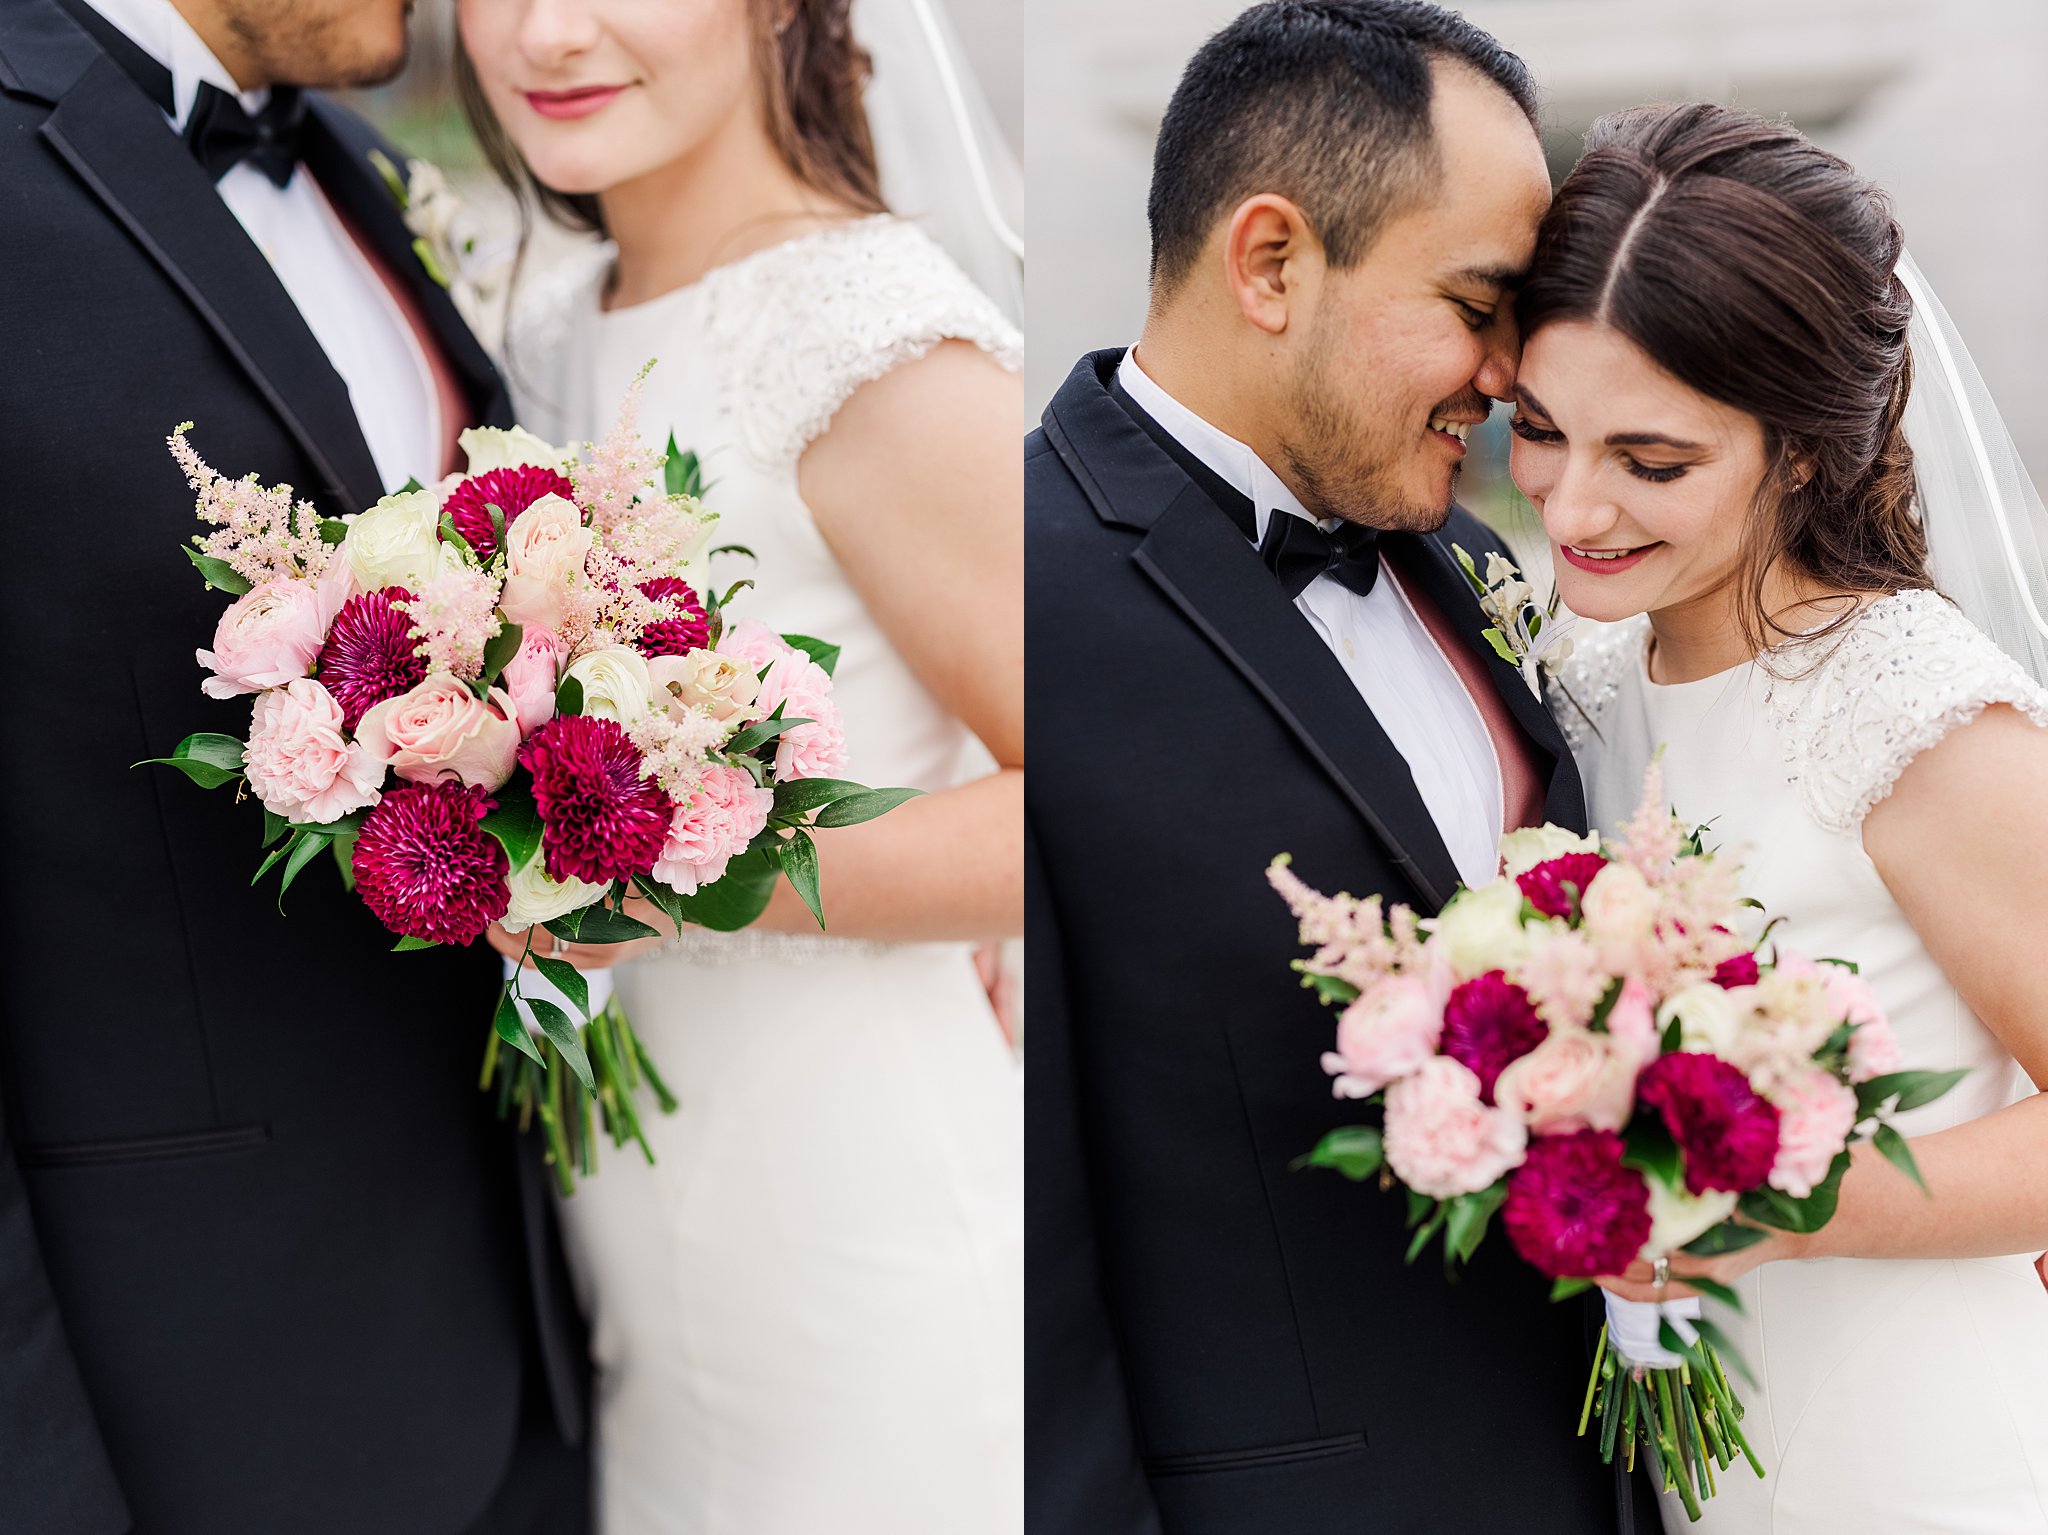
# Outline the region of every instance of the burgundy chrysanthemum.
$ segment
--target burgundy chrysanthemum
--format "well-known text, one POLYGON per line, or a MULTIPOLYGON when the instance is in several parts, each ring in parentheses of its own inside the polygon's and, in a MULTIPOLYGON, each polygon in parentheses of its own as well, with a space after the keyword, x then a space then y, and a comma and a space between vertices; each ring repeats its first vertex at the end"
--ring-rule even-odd
POLYGON ((402 695, 426 678, 426 662, 415 652, 414 619, 394 606, 395 601, 410 600, 412 594, 400 588, 389 588, 349 598, 337 613, 316 663, 318 678, 342 707, 345 727, 353 733, 365 713, 379 702, 402 695))
POLYGON ((1779 1112, 1773 1104, 1756 1094, 1743 1071, 1711 1054, 1679 1051, 1654 1060, 1638 1077, 1638 1097, 1644 1105, 1658 1112, 1683 1153, 1687 1189, 1696 1194, 1711 1190, 1744 1193, 1765 1183, 1779 1148, 1779 1112))
POLYGON ((1717 985, 1725 989, 1757 984, 1760 973, 1757 960, 1754 952, 1747 952, 1727 958, 1718 965, 1711 979, 1717 985))
POLYGON ((1517 876, 1517 882, 1524 895, 1537 910, 1547 916, 1562 918, 1571 916, 1573 903, 1565 885, 1575 886, 1581 897, 1594 878, 1607 866, 1607 860, 1598 853, 1575 852, 1561 855, 1538 864, 1517 876))
POLYGON ((521 748, 519 761, 530 771, 543 826, 543 851, 547 873, 558 881, 572 877, 600 884, 650 872, 667 839, 674 808, 668 796, 653 780, 641 776, 643 756, 619 725, 605 718, 559 715, 531 735, 521 748))
POLYGON ((443 502, 443 509, 480 559, 489 560, 497 544, 487 505, 498 505, 507 526, 537 500, 551 493, 573 502, 574 490, 570 481, 556 471, 533 465, 489 470, 463 480, 443 502))
POLYGON ((636 646, 642 654, 650 658, 662 655, 680 656, 709 643, 708 616, 696 591, 685 581, 672 577, 659 577, 640 584, 639 591, 653 599, 675 598, 678 616, 648 625, 636 646))
POLYGON ((445 943, 468 944, 507 912, 509 861, 499 841, 481 829, 481 820, 496 803, 484 789, 449 780, 431 784, 403 784, 386 792, 367 817, 356 840, 352 862, 357 891, 376 916, 395 933, 445 943))
POLYGON ((1526 991, 1506 980, 1504 973, 1496 969, 1455 987, 1447 1001, 1439 1051, 1469 1067, 1479 1079, 1483 1102, 1492 1105, 1495 1082, 1505 1067, 1537 1046, 1549 1034, 1526 991))
POLYGON ((1584 1130, 1572 1134, 1532 1138, 1522 1165, 1510 1174, 1502 1219, 1513 1246, 1524 1260, 1551 1278, 1590 1277, 1621 1273, 1638 1254, 1653 1228, 1643 1175, 1622 1165, 1624 1142, 1611 1131, 1584 1130))

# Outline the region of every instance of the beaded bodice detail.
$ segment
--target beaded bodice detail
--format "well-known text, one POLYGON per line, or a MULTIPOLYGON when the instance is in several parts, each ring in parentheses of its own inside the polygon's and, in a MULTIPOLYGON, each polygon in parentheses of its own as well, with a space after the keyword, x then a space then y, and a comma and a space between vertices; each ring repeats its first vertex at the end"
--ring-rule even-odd
MULTIPOLYGON (((1854 832, 1914 758, 1994 704, 2007 704, 2048 728, 2048 691, 1935 591, 1909 590, 1872 602, 1840 632, 1814 643, 1815 655, 1798 641, 1772 659, 1789 677, 1758 670, 1765 712, 1779 739, 1785 771, 1817 825, 1828 831, 1854 832)), ((1567 664, 1560 679, 1591 720, 1560 699, 1559 716, 1575 754, 1598 749, 1594 730, 1643 658, 1648 619, 1636 618, 1591 638, 1567 664)))

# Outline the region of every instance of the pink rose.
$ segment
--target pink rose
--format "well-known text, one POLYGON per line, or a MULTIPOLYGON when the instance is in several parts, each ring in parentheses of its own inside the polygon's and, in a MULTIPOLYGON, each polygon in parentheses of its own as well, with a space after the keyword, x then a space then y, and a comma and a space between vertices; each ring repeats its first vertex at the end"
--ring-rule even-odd
POLYGON ((502 673, 501 682, 513 705, 514 714, 522 737, 529 734, 554 716, 560 665, 567 653, 567 646, 552 630, 537 626, 524 631, 520 649, 502 673))
POLYGON ((360 719, 357 740, 403 779, 427 784, 454 778, 467 786, 497 789, 511 777, 521 739, 512 701, 501 688, 492 688, 489 702, 478 699, 466 685, 446 675, 431 676, 405 694, 374 706, 360 719))
POLYGON ((689 803, 677 806, 665 845, 652 869, 653 877, 686 896, 724 876, 729 859, 743 852, 764 827, 774 802, 773 791, 756 785, 747 771, 716 764, 708 766, 689 803))
POLYGON ((1500 1107, 1518 1115, 1534 1134, 1570 1133, 1583 1129, 1619 1131, 1627 1124, 1633 1110, 1636 1072, 1631 1047, 1584 1029, 1553 1029, 1535 1049, 1507 1065, 1495 1084, 1495 1101, 1500 1107))
POLYGON ((1779 1146, 1769 1174, 1769 1184, 1796 1199, 1806 1198, 1826 1177, 1835 1157, 1842 1151, 1860 1115, 1855 1092, 1823 1068, 1814 1067, 1779 1080, 1768 1096, 1779 1113, 1779 1146))
POLYGON ((583 525, 581 510, 557 494, 541 496, 518 515, 506 531, 507 576, 499 604, 507 618, 524 626, 560 630, 566 598, 572 584, 581 579, 595 533, 583 525))
POLYGON ((726 627, 718 643, 718 652, 745 661, 757 674, 780 658, 797 652, 757 618, 747 618, 726 627))
POLYGON ((1660 1053, 1660 1040, 1651 992, 1638 980, 1631 978, 1624 982, 1622 990, 1606 1020, 1607 1033, 1639 1069, 1660 1053))
POLYGON ((1397 976, 1378 983, 1347 1006, 1339 1018, 1335 1051, 1322 1056, 1323 1068, 1334 1077, 1333 1095, 1344 1098, 1363 1098, 1416 1071, 1435 1055, 1443 1026, 1444 997, 1413 976, 1397 976))
POLYGON ((1611 974, 1638 973, 1648 952, 1656 947, 1657 893, 1636 869, 1625 863, 1611 863, 1593 878, 1581 899, 1581 913, 1601 964, 1611 974))
POLYGON ((278 687, 310 673, 335 610, 327 605, 321 586, 311 581, 279 579, 255 587, 228 607, 217 626, 213 651, 197 651, 198 662, 216 674, 201 683, 206 695, 222 699, 278 687))
POLYGON ((378 802, 385 767, 367 749, 346 739, 341 706, 318 681, 297 677, 282 687, 263 692, 255 701, 253 726, 245 754, 249 784, 265 808, 295 824, 324 824, 378 802))
POLYGON ((1435 1198, 1448 1198, 1485 1189, 1521 1163, 1527 1144, 1527 1129, 1512 1113, 1481 1103, 1478 1076, 1458 1061, 1438 1055, 1387 1089, 1384 1122, 1384 1148, 1388 1167, 1410 1188, 1435 1198))
POLYGON ((1848 1043, 1847 1075, 1851 1082, 1859 1083, 1903 1069, 1904 1059, 1890 1022, 1869 983, 1841 966, 1825 966, 1822 982, 1827 997, 1839 1020, 1856 1024, 1848 1043))
POLYGON ((803 718, 813 723, 794 727, 777 739, 774 763, 777 781, 834 776, 845 768, 848 759, 838 707, 830 699, 831 677, 804 652, 791 650, 776 659, 767 670, 753 705, 760 718, 770 717, 780 705, 783 718, 803 718))
POLYGON ((658 703, 665 693, 671 714, 702 707, 717 721, 754 719, 760 667, 733 655, 701 647, 681 656, 663 655, 650 658, 647 665, 651 687, 658 703))

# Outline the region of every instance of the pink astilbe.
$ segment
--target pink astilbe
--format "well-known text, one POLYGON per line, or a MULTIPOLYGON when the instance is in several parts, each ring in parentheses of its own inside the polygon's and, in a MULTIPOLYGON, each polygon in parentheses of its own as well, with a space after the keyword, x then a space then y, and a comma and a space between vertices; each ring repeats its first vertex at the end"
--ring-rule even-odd
POLYGON ((308 502, 293 502, 291 485, 265 488, 253 472, 239 480, 228 480, 199 457, 186 438, 193 425, 187 421, 166 439, 172 454, 197 496, 196 513, 216 530, 192 540, 201 553, 222 561, 254 587, 271 581, 320 577, 327 568, 332 552, 319 535, 319 512, 308 502))
POLYGON ((716 514, 707 512, 694 497, 680 495, 643 499, 609 528, 605 536, 624 562, 643 572, 665 574, 683 567, 708 526, 716 520, 716 514))
POLYGON ((1543 1021, 1553 1029, 1587 1024, 1613 979, 1600 964, 1593 942, 1581 931, 1561 930, 1545 933, 1513 967, 1513 979, 1525 990, 1543 1021))
POLYGON ((445 674, 468 682, 482 675, 484 648, 502 627, 495 611, 500 583, 487 573, 464 564, 447 570, 425 583, 419 596, 392 604, 412 617, 416 654, 424 659, 429 674, 445 674))
POLYGON ((1682 842, 1682 827, 1665 802, 1660 760, 1653 759, 1645 773, 1643 793, 1636 813, 1623 829, 1616 844, 1621 859, 1634 867, 1653 885, 1664 883, 1670 876, 1682 842))
POLYGON ((1396 948, 1388 936, 1379 896, 1361 899, 1342 892, 1329 897, 1311 888, 1290 870, 1291 856, 1283 853, 1273 860, 1266 871, 1269 884, 1285 900, 1299 923, 1299 942, 1316 947, 1316 954, 1296 966, 1307 973, 1329 975, 1364 991, 1396 971, 1396 948))
POLYGON ((617 419, 601 444, 584 443, 587 457, 569 467, 577 503, 590 515, 591 524, 609 541, 626 518, 638 493, 649 485, 659 471, 664 457, 648 449, 639 437, 638 418, 640 397, 645 378, 654 364, 650 361, 626 390, 617 419))
POLYGON ((649 712, 626 726, 627 734, 644 758, 643 775, 655 780, 677 805, 688 803, 701 783, 710 752, 723 744, 739 721, 716 719, 707 708, 697 707, 649 712))

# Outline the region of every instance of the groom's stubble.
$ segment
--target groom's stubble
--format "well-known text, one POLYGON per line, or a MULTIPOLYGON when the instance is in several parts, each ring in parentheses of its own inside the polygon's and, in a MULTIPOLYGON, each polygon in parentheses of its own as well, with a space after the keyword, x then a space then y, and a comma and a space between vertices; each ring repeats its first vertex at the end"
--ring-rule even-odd
POLYGON ((364 88, 389 82, 405 68, 409 48, 409 21, 415 0, 179 0, 179 5, 245 88, 288 85, 312 89, 364 88), (216 33, 225 35, 227 50, 214 40, 216 33))

